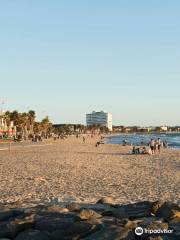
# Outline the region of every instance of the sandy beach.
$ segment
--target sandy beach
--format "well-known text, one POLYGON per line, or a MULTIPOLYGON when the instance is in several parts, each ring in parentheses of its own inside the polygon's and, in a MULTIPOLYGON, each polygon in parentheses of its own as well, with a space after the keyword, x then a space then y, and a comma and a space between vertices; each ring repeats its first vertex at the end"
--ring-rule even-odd
POLYGON ((90 138, 86 139, 86 143, 83 143, 82 138, 78 139, 71 137, 69 139, 50 142, 44 142, 40 144, 28 145, 17 144, 11 147, 11 153, 8 150, 0 151, 0 190, 1 194, 0 199, 0 203, 17 203, 21 205, 32 204, 41 202, 60 201, 70 201, 94 203, 103 196, 111 196, 115 198, 118 203, 130 203, 145 200, 153 201, 159 199, 166 201, 177 202, 180 198, 180 151, 176 150, 164 150, 161 154, 157 154, 153 156, 145 155, 133 155, 129 154, 131 148, 118 145, 110 145, 104 144, 97 148, 95 146, 96 138, 90 138))

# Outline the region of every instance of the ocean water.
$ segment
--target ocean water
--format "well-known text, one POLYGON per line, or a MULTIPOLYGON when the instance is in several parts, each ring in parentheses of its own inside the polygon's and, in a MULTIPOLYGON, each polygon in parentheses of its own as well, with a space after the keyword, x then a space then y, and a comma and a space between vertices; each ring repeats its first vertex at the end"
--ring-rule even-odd
POLYGON ((113 136, 108 138, 107 141, 108 144, 123 144, 123 141, 126 140, 129 145, 137 145, 135 146, 141 145, 141 142, 145 143, 142 145, 148 145, 151 139, 155 139, 160 138, 162 142, 163 141, 167 141, 168 145, 169 148, 180 149, 180 133, 177 134, 122 134, 117 136, 113 136))

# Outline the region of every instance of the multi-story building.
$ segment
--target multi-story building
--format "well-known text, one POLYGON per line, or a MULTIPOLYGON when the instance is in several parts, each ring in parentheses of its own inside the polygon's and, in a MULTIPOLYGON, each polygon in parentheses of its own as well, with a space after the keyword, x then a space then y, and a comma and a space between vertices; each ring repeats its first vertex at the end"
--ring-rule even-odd
POLYGON ((104 111, 97 112, 93 111, 92 113, 88 114, 86 114, 86 122, 87 126, 96 125, 98 125, 106 127, 111 131, 112 131, 112 114, 103 112, 104 111))

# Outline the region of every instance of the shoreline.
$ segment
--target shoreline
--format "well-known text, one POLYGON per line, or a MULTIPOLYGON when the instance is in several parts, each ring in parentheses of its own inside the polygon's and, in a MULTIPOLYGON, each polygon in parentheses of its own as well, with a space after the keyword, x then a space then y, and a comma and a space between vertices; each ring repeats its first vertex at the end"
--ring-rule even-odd
MULTIPOLYGON (((128 136, 132 137, 131 136, 133 137, 140 136, 144 137, 142 136, 146 136, 146 135, 146 134, 142 134, 143 133, 139 134, 140 133, 135 134, 130 133, 128 134, 120 134, 106 135, 105 138, 105 143, 109 145, 109 144, 114 145, 112 144, 117 145, 124 146, 122 142, 122 140, 120 143, 116 142, 117 143, 110 142, 113 138, 115 139, 119 137, 120 139, 122 136, 126 137, 124 136, 130 137, 128 136)), ((174 145, 176 146, 168 146, 167 149, 178 150, 176 151, 180 150, 180 146, 174 145)), ((127 146, 147 146, 148 148, 148 145, 147 144, 141 145, 137 144, 137 145, 135 143, 133 144, 129 142, 128 142, 127 146)), ((152 134, 147 134, 147 135, 150 135, 152 134)), ((180 136, 180 134, 177 135, 180 136)), ((157 135, 158 137, 158 134, 157 135)))

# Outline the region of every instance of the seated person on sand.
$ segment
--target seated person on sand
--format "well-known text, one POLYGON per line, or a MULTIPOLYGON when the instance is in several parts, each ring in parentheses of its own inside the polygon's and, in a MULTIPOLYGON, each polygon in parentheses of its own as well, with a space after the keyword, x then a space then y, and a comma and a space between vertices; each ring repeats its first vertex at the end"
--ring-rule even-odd
POLYGON ((95 146, 97 147, 101 144, 100 141, 98 141, 95 146))
POLYGON ((150 154, 150 152, 147 148, 146 150, 146 147, 144 147, 142 148, 133 146, 132 153, 133 154, 150 154))
POLYGON ((104 141, 100 140, 102 141, 98 141, 95 146, 97 147, 102 144, 105 144, 104 141))
POLYGON ((133 145, 132 154, 140 154, 140 148, 139 147, 137 148, 134 146, 133 145))
POLYGON ((140 153, 145 154, 149 154, 150 155, 151 154, 151 150, 146 148, 147 147, 143 147, 142 150, 142 152, 140 153))

